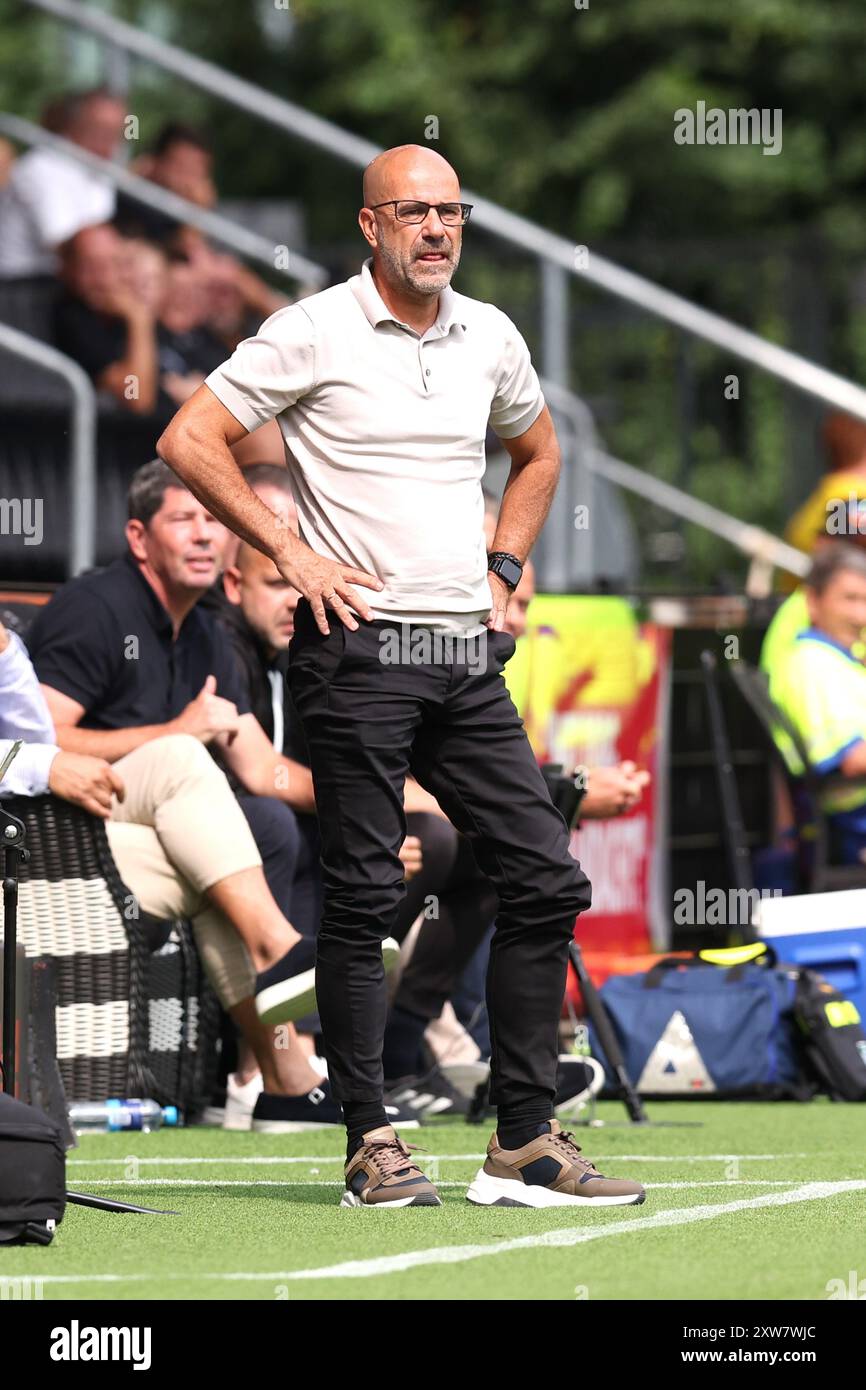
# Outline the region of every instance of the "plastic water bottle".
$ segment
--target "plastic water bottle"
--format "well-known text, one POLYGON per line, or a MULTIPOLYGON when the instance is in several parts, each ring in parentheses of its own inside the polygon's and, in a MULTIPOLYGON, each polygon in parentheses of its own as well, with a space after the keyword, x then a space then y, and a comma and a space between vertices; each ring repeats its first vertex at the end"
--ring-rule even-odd
POLYGON ((179 1115, 176 1106, 162 1107, 152 1099, 109 1099, 103 1102, 86 1102, 74 1103, 69 1106, 69 1120, 75 1131, 98 1130, 109 1132, 120 1131, 138 1131, 147 1132, 164 1126, 176 1126, 179 1122, 179 1115))

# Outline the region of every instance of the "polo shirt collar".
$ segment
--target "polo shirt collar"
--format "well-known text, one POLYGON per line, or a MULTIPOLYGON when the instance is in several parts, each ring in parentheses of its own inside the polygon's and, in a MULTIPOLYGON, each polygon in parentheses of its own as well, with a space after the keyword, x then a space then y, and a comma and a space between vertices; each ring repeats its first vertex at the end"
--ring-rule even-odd
MULTIPOLYGON (((372 258, 368 258, 364 263, 360 274, 349 281, 350 288, 368 320, 374 328, 385 322, 392 322, 406 328, 386 306, 376 286, 372 273, 372 258)), ((434 325, 444 337, 454 325, 458 325, 465 330, 466 325, 458 311, 456 293, 448 285, 439 292, 439 311, 434 325)))

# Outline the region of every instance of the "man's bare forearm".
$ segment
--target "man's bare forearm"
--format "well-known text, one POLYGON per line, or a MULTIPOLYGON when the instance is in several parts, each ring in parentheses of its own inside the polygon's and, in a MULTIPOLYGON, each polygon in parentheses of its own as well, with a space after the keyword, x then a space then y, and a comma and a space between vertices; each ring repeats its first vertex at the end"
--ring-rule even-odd
POLYGON ((175 732, 170 724, 119 729, 99 730, 84 728, 77 725, 61 725, 56 727, 56 740, 59 747, 66 751, 102 758, 109 762, 114 762, 148 742, 175 732))
POLYGON ((307 814, 314 814, 316 809, 315 795, 311 772, 309 768, 283 755, 278 755, 278 760, 284 777, 289 779, 282 798, 297 811, 307 814))
POLYGON ((522 562, 526 561, 547 517, 556 489, 560 468, 559 451, 537 455, 521 466, 513 464, 503 495, 492 550, 513 554, 522 562))
POLYGON ((222 522, 241 538, 273 560, 290 558, 309 549, 294 534, 290 527, 282 523, 245 482, 242 472, 225 440, 198 433, 194 420, 185 424, 183 407, 157 442, 157 452, 187 485, 192 493, 222 522))

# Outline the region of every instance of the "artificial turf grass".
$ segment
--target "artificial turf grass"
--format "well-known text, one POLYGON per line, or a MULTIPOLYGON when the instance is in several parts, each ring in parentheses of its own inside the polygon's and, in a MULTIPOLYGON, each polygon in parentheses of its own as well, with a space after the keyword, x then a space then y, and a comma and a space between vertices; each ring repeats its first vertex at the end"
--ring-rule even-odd
MULTIPOLYGON (((810 1104, 650 1104, 651 1118, 700 1121, 700 1128, 580 1128, 577 1137, 589 1157, 601 1156, 600 1169, 650 1183, 711 1181, 725 1186, 649 1189, 646 1204, 637 1208, 477 1209, 465 1203, 465 1187, 442 1187, 443 1208, 377 1212, 340 1209, 343 1135, 325 1130, 292 1136, 233 1134, 201 1128, 147 1135, 88 1135, 70 1156, 69 1186, 182 1211, 181 1217, 118 1216, 70 1206, 53 1246, 0 1252, 0 1276, 121 1276, 117 1282, 45 1283, 44 1297, 52 1299, 502 1299, 827 1298, 826 1282, 866 1268, 864 1192, 843 1193, 817 1201, 724 1214, 688 1225, 640 1230, 643 1219, 663 1210, 723 1204, 785 1189, 744 1182, 866 1179, 866 1107, 810 1104), (572 1247, 536 1248, 364 1278, 287 1280, 286 1273, 410 1251, 470 1244, 491 1245, 556 1229, 603 1229, 624 1221, 635 1229, 572 1247), (126 1180, 131 1157, 207 1157, 208 1164, 141 1166, 137 1183, 126 1180), (152 1179, 268 1181, 279 1186, 214 1188, 159 1185, 152 1179), (320 1161, 293 1165, 231 1164, 229 1158, 308 1156, 320 1161), (685 1155, 778 1154, 773 1160, 720 1158, 686 1161, 685 1155), (223 1281, 202 1276, 227 1272, 265 1274, 264 1279, 223 1281), (610 1155, 681 1155, 660 1163, 610 1155), (115 1179, 109 1187, 95 1185, 98 1177, 115 1179)), ((489 1136, 489 1128, 439 1122, 404 1137, 437 1155, 477 1153, 479 1158, 439 1164, 440 1179, 469 1185, 489 1136)), ((605 1120, 621 1120, 623 1107, 610 1102, 598 1108, 605 1120)))

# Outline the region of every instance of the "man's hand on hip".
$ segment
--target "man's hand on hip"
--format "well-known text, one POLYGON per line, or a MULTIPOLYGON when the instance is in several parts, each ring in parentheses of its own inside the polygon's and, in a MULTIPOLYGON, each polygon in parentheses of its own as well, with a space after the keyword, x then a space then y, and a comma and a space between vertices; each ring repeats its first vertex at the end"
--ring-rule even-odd
POLYGON ((48 782, 50 790, 59 797, 79 805, 93 815, 106 819, 110 818, 113 794, 122 802, 125 793, 122 779, 110 764, 103 759, 81 754, 59 751, 51 763, 48 782))
POLYGON ((489 614, 485 620, 485 624, 491 631, 503 631, 507 607, 511 595, 511 591, 499 575, 488 572, 488 579, 493 601, 493 605, 489 614))
POLYGON ((319 630, 326 635, 329 631, 326 609, 331 608, 348 629, 356 631, 358 624, 349 609, 354 609, 364 620, 371 620, 371 609, 351 585, 355 583, 379 591, 385 586, 379 578, 365 572, 322 557, 300 542, 290 558, 276 561, 277 568, 285 579, 302 593, 309 602, 319 630))

